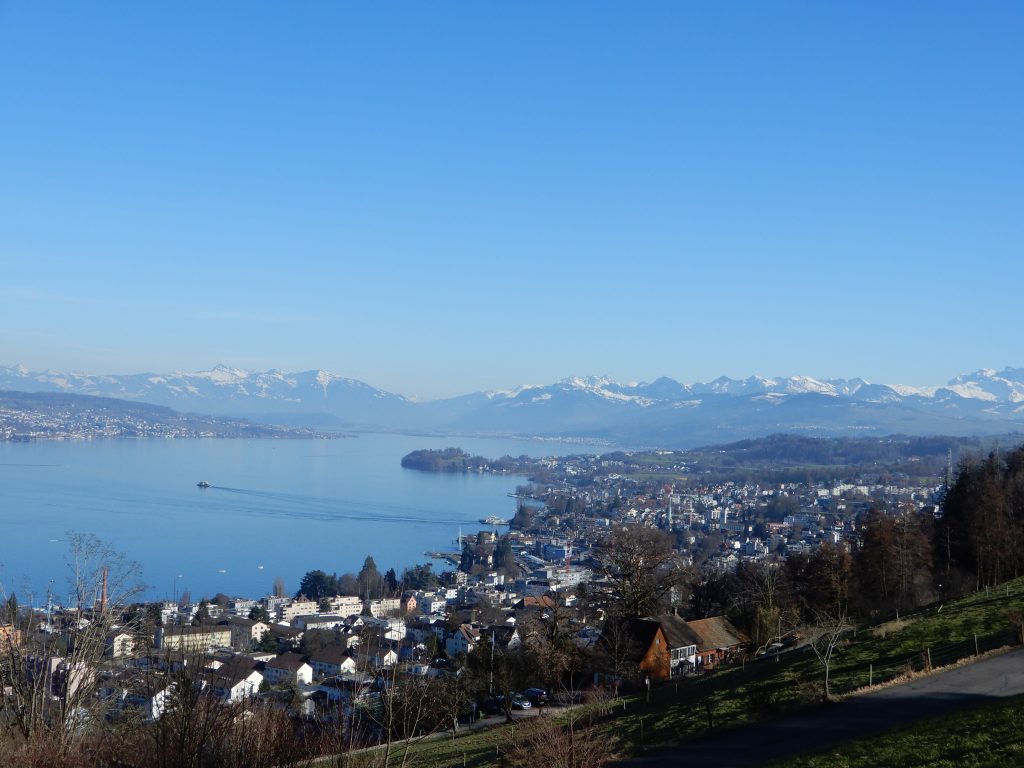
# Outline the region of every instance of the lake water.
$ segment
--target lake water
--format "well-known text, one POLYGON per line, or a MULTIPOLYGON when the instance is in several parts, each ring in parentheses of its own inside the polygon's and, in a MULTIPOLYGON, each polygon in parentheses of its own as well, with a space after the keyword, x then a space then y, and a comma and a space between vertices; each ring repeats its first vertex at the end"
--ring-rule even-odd
POLYGON ((461 447, 471 453, 492 457, 527 454, 533 456, 608 451, 603 446, 494 439, 434 438, 393 435, 365 435, 332 440, 120 440, 73 442, 0 443, 0 585, 8 594, 15 590, 23 602, 41 603, 52 578, 54 592, 62 600, 67 591, 67 532, 91 533, 142 564, 148 599, 168 598, 189 588, 193 598, 218 593, 255 597, 269 593, 276 576, 282 576, 290 594, 306 571, 357 572, 368 554, 373 556, 381 572, 427 561, 424 551, 453 549, 460 527, 467 533, 484 527, 477 521, 489 515, 512 516, 515 502, 508 494, 525 479, 511 476, 430 474, 401 468, 400 457, 417 448, 461 447), (201 479, 212 483, 208 490, 195 487, 201 479))

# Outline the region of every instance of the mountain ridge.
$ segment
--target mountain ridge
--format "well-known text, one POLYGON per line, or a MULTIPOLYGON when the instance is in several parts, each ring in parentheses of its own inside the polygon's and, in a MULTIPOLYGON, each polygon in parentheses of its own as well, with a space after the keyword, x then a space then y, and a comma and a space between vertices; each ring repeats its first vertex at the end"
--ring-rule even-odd
POLYGON ((276 369, 255 372, 219 364, 208 371, 98 375, 53 371, 32 372, 24 366, 0 366, 0 389, 61 392, 109 397, 233 417, 345 429, 600 438, 614 442, 675 447, 789 431, 802 434, 840 435, 904 433, 965 435, 990 434, 1024 428, 1024 368, 984 369, 952 377, 945 385, 922 387, 871 383, 862 378, 824 379, 808 376, 727 378, 684 384, 665 376, 646 382, 621 383, 608 376, 572 376, 547 385, 529 384, 421 402, 374 387, 364 382, 322 370, 287 372, 276 369))

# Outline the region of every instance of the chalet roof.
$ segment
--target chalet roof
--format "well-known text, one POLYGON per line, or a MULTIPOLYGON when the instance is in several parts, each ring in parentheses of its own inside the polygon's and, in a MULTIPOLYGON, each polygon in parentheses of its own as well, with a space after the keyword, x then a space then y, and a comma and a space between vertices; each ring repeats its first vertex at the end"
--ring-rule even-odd
POLYGON ((685 620, 674 614, 663 614, 652 618, 660 623, 670 649, 684 648, 688 646, 700 644, 700 637, 690 628, 685 620))
POLYGON ((652 619, 633 619, 625 622, 625 627, 631 639, 643 648, 643 652, 652 644, 658 631, 661 627, 660 622, 652 619))
POLYGON ((607 648, 624 641, 628 641, 625 650, 626 656, 636 661, 643 658, 653 643, 658 633, 661 629, 661 622, 651 619, 629 619, 619 624, 611 620, 606 622, 601 634, 599 642, 607 648))
POLYGON ((728 621, 724 616, 716 616, 704 619, 687 622, 688 627, 699 637, 698 647, 700 651, 739 646, 749 642, 749 638, 728 621))

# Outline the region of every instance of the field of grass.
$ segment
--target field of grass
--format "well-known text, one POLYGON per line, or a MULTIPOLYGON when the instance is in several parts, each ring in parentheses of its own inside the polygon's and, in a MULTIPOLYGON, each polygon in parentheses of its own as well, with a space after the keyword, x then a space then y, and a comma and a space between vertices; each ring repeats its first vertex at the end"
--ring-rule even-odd
POLYGON ((1024 765, 1024 697, 1015 697, 996 703, 988 704, 951 715, 931 719, 848 743, 825 752, 795 757, 772 763, 770 768, 853 768, 857 766, 886 766, 894 768, 999 768, 1024 765))

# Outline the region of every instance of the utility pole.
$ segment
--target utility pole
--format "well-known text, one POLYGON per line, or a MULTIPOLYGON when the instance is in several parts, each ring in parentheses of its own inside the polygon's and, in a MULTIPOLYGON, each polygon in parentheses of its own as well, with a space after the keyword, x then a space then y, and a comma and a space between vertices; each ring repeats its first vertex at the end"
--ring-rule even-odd
POLYGON ((494 630, 492 628, 492 633, 490 655, 489 685, 489 694, 493 697, 493 680, 494 658, 495 634, 494 630))

